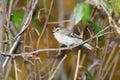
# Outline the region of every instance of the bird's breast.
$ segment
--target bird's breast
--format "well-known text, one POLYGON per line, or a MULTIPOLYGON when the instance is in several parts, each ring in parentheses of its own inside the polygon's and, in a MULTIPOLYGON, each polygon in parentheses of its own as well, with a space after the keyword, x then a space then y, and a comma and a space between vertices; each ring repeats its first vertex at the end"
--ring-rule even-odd
POLYGON ((65 35, 54 33, 54 36, 58 42, 67 46, 68 46, 72 45, 76 43, 77 40, 78 42, 78 39, 65 35))

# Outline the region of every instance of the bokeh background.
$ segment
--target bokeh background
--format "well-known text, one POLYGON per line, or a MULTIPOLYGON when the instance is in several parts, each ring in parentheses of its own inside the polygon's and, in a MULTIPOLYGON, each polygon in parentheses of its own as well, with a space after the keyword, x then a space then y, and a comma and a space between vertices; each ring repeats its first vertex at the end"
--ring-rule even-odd
POLYGON ((0 55, 1 63, 1 67, 4 62, 6 56, 11 57, 5 68, 4 66, 4 71, 1 69, 0 79, 5 80, 119 80, 120 78, 120 35, 119 31, 120 21, 120 0, 98 0, 100 1, 92 0, 38 0, 38 2, 33 13, 32 18, 29 22, 28 27, 20 34, 21 38, 18 44, 12 54, 6 55, 10 52, 11 47, 14 43, 15 36, 20 32, 22 28, 33 5, 36 0, 4 0, 0 2, 0 3, 4 3, 0 9, 4 11, 4 14, 0 14, 0 17, 3 16, 0 21, 1 28, 0 49, 1 57, 0 55), (91 51, 81 45, 74 47, 66 49, 66 46, 58 43, 53 36, 52 31, 58 26, 62 26, 74 31, 78 35, 85 41, 94 47, 91 51))

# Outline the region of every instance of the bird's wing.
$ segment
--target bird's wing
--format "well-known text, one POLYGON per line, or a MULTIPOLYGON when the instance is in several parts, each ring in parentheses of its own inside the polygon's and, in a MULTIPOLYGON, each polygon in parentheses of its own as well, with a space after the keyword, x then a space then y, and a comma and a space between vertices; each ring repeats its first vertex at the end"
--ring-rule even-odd
POLYGON ((80 36, 72 32, 72 34, 71 32, 68 36, 80 39, 83 39, 81 38, 80 37, 80 36))

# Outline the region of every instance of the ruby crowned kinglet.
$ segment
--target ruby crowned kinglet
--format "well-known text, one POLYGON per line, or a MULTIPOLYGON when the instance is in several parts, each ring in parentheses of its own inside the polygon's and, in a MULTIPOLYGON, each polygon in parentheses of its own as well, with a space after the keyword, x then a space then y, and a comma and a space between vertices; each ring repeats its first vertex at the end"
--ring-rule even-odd
POLYGON ((81 44, 82 43, 84 47, 88 48, 89 50, 92 50, 94 48, 90 45, 88 43, 84 43, 84 41, 80 37, 78 37, 79 36, 73 33, 74 32, 63 27, 58 26, 58 27, 53 30, 53 34, 55 38, 60 43, 65 45, 68 46, 68 47, 72 45, 77 45, 77 44, 81 44), (83 43, 84 43, 84 44, 83 43))

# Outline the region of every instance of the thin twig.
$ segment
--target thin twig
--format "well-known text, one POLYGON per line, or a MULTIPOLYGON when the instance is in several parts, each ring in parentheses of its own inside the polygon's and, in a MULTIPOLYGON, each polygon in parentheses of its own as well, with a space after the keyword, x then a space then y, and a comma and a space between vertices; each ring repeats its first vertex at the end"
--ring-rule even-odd
POLYGON ((12 61, 11 57, 9 61, 11 62, 9 63, 8 64, 5 75, 5 79, 3 80, 8 80, 10 73, 12 66, 13 68, 13 63, 10 61, 12 61))
POLYGON ((15 79, 18 80, 18 76, 17 69, 17 65, 14 57, 13 60, 15 71, 15 79))
POLYGON ((59 68, 60 66, 63 62, 67 56, 68 55, 65 55, 60 62, 53 73, 52 74, 48 80, 52 80, 55 74, 59 68))
POLYGON ((97 77, 96 78, 97 80, 101 80, 100 79, 102 75, 100 74, 102 73, 103 65, 104 63, 106 58, 107 52, 109 41, 107 39, 107 43, 106 41, 105 45, 103 49, 102 58, 101 65, 98 67, 100 67, 97 73, 97 77))
POLYGON ((100 0, 99 3, 100 5, 107 15, 109 20, 109 24, 115 28, 118 33, 119 35, 120 33, 120 29, 117 24, 116 24, 114 19, 112 18, 110 13, 102 3, 102 1, 100 0))
MULTIPOLYGON (((9 35, 10 31, 10 26, 9 28, 10 24, 11 14, 13 2, 13 0, 10 0, 9 6, 9 10, 7 16, 7 24, 6 29, 9 35)), ((9 36, 8 34, 8 38, 9 40, 9 36)))
MULTIPOLYGON (((97 60, 87 69, 90 71, 97 65, 99 64, 99 60, 97 60)), ((86 80, 86 75, 84 75, 83 78, 83 80, 86 80)))
MULTIPOLYGON (((35 51, 31 52, 27 52, 19 54, 7 54, 1 51, 0 52, 1 55, 8 56, 18 56, 31 55, 36 54, 34 53, 38 54, 38 52, 51 51, 56 51, 65 50, 69 50, 76 47, 80 45, 82 45, 90 40, 97 37, 96 36, 98 36, 99 38, 99 35, 95 35, 95 36, 91 37, 90 39, 86 40, 82 43, 79 43, 79 44, 68 47, 60 48, 53 48, 43 49, 39 49, 35 51)), ((100 34, 100 35, 101 36, 106 34, 100 34)), ((109 32, 109 34, 110 34, 110 33, 109 32)))
MULTIPOLYGON (((64 14, 63 1, 61 0, 57 0, 58 8, 58 21, 63 21, 64 19, 64 14)), ((59 23, 59 26, 64 26, 64 23, 59 23)))
POLYGON ((78 51, 77 59, 76 68, 74 78, 74 80, 77 80, 78 71, 80 62, 80 56, 81 50, 78 51))
POLYGON ((10 40, 2 40, 4 41, 0 41, 0 43, 8 43, 12 41, 10 40))
MULTIPOLYGON (((16 47, 18 44, 21 38, 21 35, 28 26, 30 21, 32 17, 32 15, 34 11, 37 4, 38 0, 34 0, 34 3, 31 8, 30 13, 29 11, 27 18, 26 16, 26 21, 23 23, 21 31, 19 32, 15 38, 15 41, 10 49, 8 54, 13 54, 14 50, 15 52, 16 47)), ((4 69, 6 66, 8 62, 9 58, 9 57, 8 55, 3 63, 2 68, 4 72, 4 69)))
POLYGON ((109 80, 112 80, 114 73, 114 72, 116 68, 117 63, 119 58, 120 50, 115 57, 114 60, 114 64, 112 69, 111 74, 109 78, 109 80))
POLYGON ((110 56, 109 56, 107 61, 104 67, 103 66, 103 70, 101 74, 102 76, 100 77, 105 78, 108 73, 107 74, 109 67, 108 69, 109 63, 112 63, 110 62, 113 56, 115 49, 116 51, 117 44, 116 44, 111 52, 110 56))
POLYGON ((70 20, 62 20, 64 21, 52 22, 48 22, 48 24, 57 24, 70 22, 70 20))
POLYGON ((99 60, 97 60, 87 69, 90 71, 97 65, 99 64, 99 60))
POLYGON ((17 34, 17 31, 13 23, 13 21, 10 21, 10 29, 13 35, 14 38, 17 34))
POLYGON ((49 9, 48 14, 46 18, 46 20, 43 27, 40 37, 38 38, 37 45, 38 43, 37 48, 38 49, 39 48, 39 44, 42 37, 44 33, 47 26, 47 25, 51 11, 53 6, 54 0, 51 0, 50 8, 49 9))

